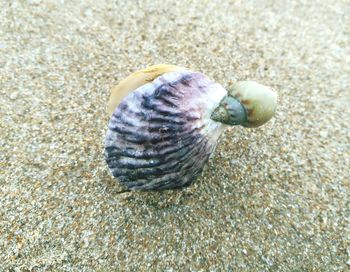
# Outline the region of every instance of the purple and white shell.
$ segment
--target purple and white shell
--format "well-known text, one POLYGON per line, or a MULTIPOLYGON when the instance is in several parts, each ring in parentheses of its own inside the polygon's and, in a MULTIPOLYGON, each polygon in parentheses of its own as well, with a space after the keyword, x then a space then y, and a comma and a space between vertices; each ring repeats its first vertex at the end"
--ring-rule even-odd
POLYGON ((109 122, 105 142, 105 154, 107 163, 114 177, 131 190, 159 190, 179 188, 189 186, 201 172, 210 155, 214 150, 219 137, 227 125, 212 120, 210 116, 227 92, 222 86, 200 73, 186 70, 187 71, 165 73, 154 80, 138 88, 125 97, 115 110, 109 122))

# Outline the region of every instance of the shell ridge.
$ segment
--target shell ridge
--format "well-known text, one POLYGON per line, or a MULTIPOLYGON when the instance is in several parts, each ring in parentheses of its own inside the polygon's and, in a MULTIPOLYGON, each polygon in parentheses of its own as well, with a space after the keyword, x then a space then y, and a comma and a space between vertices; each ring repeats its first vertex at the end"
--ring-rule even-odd
POLYGON ((124 155, 126 154, 124 153, 121 154, 109 153, 111 157, 112 154, 113 156, 111 160, 109 156, 106 161, 109 162, 114 160, 116 161, 113 166, 111 165, 112 169, 117 167, 130 169, 143 168, 158 166, 163 165, 168 163, 174 159, 174 155, 178 155, 177 153, 180 151, 184 150, 184 148, 186 148, 190 149, 190 150, 183 158, 176 162, 182 162, 190 156, 194 154, 193 153, 201 143, 204 139, 203 137, 196 137, 200 140, 199 141, 193 141, 192 137, 188 142, 189 142, 186 146, 182 146, 173 152, 163 155, 156 154, 159 156, 155 157, 151 157, 150 159, 152 160, 147 161, 146 159, 142 159, 138 158, 134 160, 134 164, 130 164, 129 162, 123 163, 121 160, 122 157, 131 158, 124 155), (140 161, 144 161, 149 164, 143 164, 145 165, 140 164, 139 165, 140 161), (158 163, 154 162, 154 160, 156 160, 160 162, 158 163), (195 146, 193 147, 191 151, 190 146, 191 147, 195 146))

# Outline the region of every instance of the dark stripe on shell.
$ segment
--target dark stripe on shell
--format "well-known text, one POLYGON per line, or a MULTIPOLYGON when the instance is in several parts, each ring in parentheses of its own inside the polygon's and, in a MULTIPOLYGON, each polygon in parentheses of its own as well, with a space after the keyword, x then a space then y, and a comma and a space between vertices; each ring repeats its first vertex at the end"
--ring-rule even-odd
MULTIPOLYGON (((164 171, 174 171, 181 170, 175 165, 180 165, 190 158, 190 156, 196 155, 200 152, 202 147, 201 145, 205 138, 200 138, 200 141, 195 141, 190 145, 185 148, 180 148, 177 152, 171 153, 170 152, 171 156, 165 155, 161 155, 156 158, 148 159, 148 160, 136 159, 127 162, 123 162, 123 155, 115 155, 114 153, 112 157, 107 158, 107 162, 111 168, 117 168, 122 171, 122 169, 129 169, 129 170, 141 168, 152 168, 156 169, 156 167, 160 168, 164 171)), ((152 174, 150 172, 144 174, 152 174)))
POLYGON ((106 152, 112 156, 123 156, 136 159, 150 159, 155 158, 159 156, 164 156, 173 153, 175 153, 182 149, 191 148, 189 147, 193 144, 193 140, 192 137, 189 137, 185 139, 181 139, 181 144, 179 144, 179 141, 175 144, 171 142, 163 143, 163 145, 159 145, 159 149, 156 145, 153 149, 142 152, 138 152, 133 148, 128 147, 124 147, 120 148, 116 146, 107 146, 106 148, 106 152))

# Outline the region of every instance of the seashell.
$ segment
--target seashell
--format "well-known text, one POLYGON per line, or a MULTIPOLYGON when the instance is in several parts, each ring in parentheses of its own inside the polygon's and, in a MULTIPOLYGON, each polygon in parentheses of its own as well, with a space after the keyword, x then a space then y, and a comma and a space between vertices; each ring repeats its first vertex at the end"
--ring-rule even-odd
POLYGON ((228 125, 242 125, 246 127, 256 127, 262 125, 272 118, 276 109, 277 95, 269 88, 254 82, 248 81, 238 82, 227 90, 201 73, 172 65, 156 65, 134 73, 121 82, 112 90, 108 108, 110 119, 105 140, 105 151, 106 161, 113 175, 117 179, 130 190, 159 190, 180 188, 188 186, 193 183, 202 170, 216 146, 218 139, 228 125))

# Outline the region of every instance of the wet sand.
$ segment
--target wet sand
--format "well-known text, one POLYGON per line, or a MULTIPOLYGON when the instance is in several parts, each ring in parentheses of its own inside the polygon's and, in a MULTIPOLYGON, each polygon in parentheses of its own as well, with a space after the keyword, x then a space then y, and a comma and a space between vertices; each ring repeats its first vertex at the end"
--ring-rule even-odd
POLYGON ((345 271, 350 269, 350 182, 349 178, 350 150, 349 108, 350 100, 350 1, 187 1, 80 1, 33 1, 2 1, 0 5, 0 162, 0 271, 7 271, 272 271, 345 271), (276 89, 280 97, 276 117, 260 129, 229 128, 221 138, 214 156, 197 182, 190 188, 175 191, 119 194, 123 189, 111 176, 104 160, 103 144, 108 118, 106 109, 110 89, 131 72, 158 63, 174 64, 202 72, 226 87, 238 80, 254 80, 276 89))

